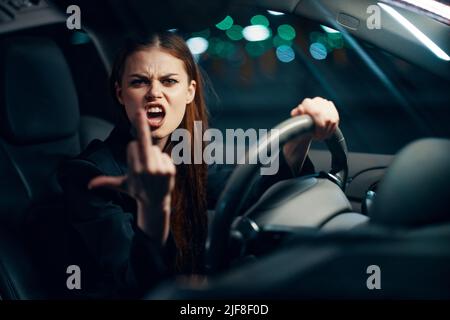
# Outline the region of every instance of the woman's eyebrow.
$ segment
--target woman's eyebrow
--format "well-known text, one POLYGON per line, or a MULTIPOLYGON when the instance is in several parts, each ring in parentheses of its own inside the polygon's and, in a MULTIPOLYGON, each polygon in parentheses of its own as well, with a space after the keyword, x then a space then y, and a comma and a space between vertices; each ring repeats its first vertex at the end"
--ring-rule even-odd
POLYGON ((135 74, 130 74, 129 77, 136 77, 143 78, 148 76, 144 74, 140 74, 134 73, 135 74))
MULTIPOLYGON (((145 76, 145 78, 149 77, 145 74, 144 74, 132 73, 134 74, 130 74, 129 77, 137 77, 144 78, 145 76)), ((174 73, 170 73, 160 76, 160 78, 165 78, 173 76, 177 76, 180 74, 174 73)))
POLYGON ((178 74, 176 73, 167 73, 169 74, 162 75, 161 78, 165 78, 173 76, 178 76, 178 74))

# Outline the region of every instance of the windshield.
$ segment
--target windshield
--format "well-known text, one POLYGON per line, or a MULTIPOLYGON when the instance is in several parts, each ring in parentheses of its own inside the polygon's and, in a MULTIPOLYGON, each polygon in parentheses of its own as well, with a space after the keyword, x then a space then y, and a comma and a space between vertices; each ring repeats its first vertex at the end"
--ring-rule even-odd
MULTIPOLYGON (((241 6, 239 10, 233 11, 224 19, 206 29, 184 35, 200 65, 206 72, 214 86, 209 86, 208 102, 213 126, 223 130, 227 128, 270 128, 289 117, 289 111, 306 97, 321 96, 334 101, 341 115, 341 128, 347 139, 350 152, 359 152, 393 154, 410 141, 425 136, 435 136, 450 137, 450 129, 447 123, 450 118, 450 108, 449 81, 367 43, 357 41, 388 80, 390 88, 365 63, 339 32, 308 19, 264 10, 250 9, 246 11, 241 6)), ((318 144, 317 148, 324 147, 318 144)))

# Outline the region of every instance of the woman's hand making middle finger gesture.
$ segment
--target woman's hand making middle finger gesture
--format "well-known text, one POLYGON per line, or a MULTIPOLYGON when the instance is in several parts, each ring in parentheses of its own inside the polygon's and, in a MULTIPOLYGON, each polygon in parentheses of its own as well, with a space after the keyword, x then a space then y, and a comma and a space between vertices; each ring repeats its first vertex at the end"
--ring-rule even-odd
POLYGON ((133 141, 129 143, 127 150, 128 176, 118 176, 120 177, 103 176, 97 177, 90 181, 89 188, 106 187, 117 189, 128 194, 136 200, 138 206, 137 221, 137 225, 150 236, 162 241, 164 243, 168 236, 170 225, 170 216, 171 196, 175 183, 175 177, 176 171, 175 166, 169 156, 161 151, 159 147, 152 144, 151 133, 147 122, 145 112, 139 111, 136 117, 137 141, 133 141))

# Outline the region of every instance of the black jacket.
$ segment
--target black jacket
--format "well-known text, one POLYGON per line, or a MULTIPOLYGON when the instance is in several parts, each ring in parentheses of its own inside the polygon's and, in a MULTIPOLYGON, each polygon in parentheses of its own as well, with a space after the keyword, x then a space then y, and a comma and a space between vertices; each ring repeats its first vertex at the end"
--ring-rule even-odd
MULTIPOLYGON (((97 140, 91 143, 79 156, 64 163, 59 171, 59 180, 64 192, 69 224, 69 263, 80 266, 82 277, 82 289, 76 293, 82 297, 107 298, 138 297, 160 281, 174 274, 173 270, 175 246, 171 236, 164 247, 160 246, 137 227, 135 222, 136 202, 128 196, 109 189, 88 190, 87 185, 92 178, 99 175, 123 175, 127 173, 126 154, 126 146, 132 138, 128 131, 117 126, 104 142, 97 140)), ((213 165, 208 168, 208 209, 213 209, 234 166, 222 165, 213 165)), ((251 198, 255 199, 268 187, 277 181, 293 177, 290 169, 281 155, 278 174, 271 176, 260 176, 252 192, 251 198)), ((301 174, 315 171, 308 158, 301 174)))

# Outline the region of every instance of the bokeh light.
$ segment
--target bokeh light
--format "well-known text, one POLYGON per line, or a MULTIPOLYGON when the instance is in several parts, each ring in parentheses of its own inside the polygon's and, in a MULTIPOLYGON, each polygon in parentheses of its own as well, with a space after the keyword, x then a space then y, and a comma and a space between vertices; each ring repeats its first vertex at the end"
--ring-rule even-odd
POLYGON ((231 59, 231 57, 235 54, 236 50, 237 49, 235 44, 229 41, 224 40, 214 37, 209 40, 209 45, 208 50, 207 52, 213 56, 231 59))
POLYGON ((333 49, 339 49, 343 47, 344 45, 344 41, 341 33, 329 33, 328 36, 328 45, 333 49))
POLYGON ((284 25, 280 25, 277 30, 278 30, 278 34, 282 39, 287 40, 292 40, 294 39, 296 35, 296 31, 295 30, 292 26, 287 24, 282 24, 284 25))
POLYGON ((254 57, 258 57, 262 55, 268 50, 272 47, 272 45, 270 41, 261 41, 257 42, 250 42, 246 43, 245 48, 249 56, 254 57))
POLYGON ((325 46, 321 43, 317 42, 315 42, 311 44, 309 50, 312 57, 317 60, 324 60, 327 56, 327 50, 325 46))
POLYGON ((251 25, 253 26, 248 26, 243 29, 242 33, 245 39, 249 41, 261 41, 265 40, 271 36, 271 32, 266 26, 262 25, 251 25))
POLYGON ((232 40, 237 41, 242 39, 243 37, 243 33, 242 35, 243 29, 241 26, 237 25, 233 25, 230 29, 226 30, 226 35, 232 40))
POLYGON ((282 38, 277 35, 273 38, 273 45, 274 47, 278 47, 284 45, 292 46, 292 40, 286 40, 282 38))
POLYGON ((217 28, 221 30, 226 30, 230 29, 233 25, 234 21, 233 21, 232 17, 228 16, 227 15, 224 19, 217 24, 216 25, 217 28))
POLYGON ((276 55, 277 57, 281 62, 288 63, 294 60, 295 58, 295 53, 291 47, 286 45, 282 45, 276 48, 276 55))
POLYGON ((268 27, 269 25, 269 21, 265 16, 261 15, 256 15, 252 17, 251 20, 250 19, 252 25, 262 25, 268 27))
POLYGON ((324 46, 327 51, 328 52, 332 51, 332 47, 329 45, 328 40, 328 35, 322 32, 312 32, 310 35, 310 42, 313 43, 319 43, 324 46))
POLYGON ((84 44, 90 42, 90 38, 89 37, 85 32, 79 31, 75 31, 72 35, 70 42, 75 45, 79 45, 84 44))
POLYGON ((209 45, 208 40, 204 39, 206 38, 198 37, 192 37, 194 38, 189 38, 186 42, 192 54, 197 55, 201 54, 207 50, 209 45))

